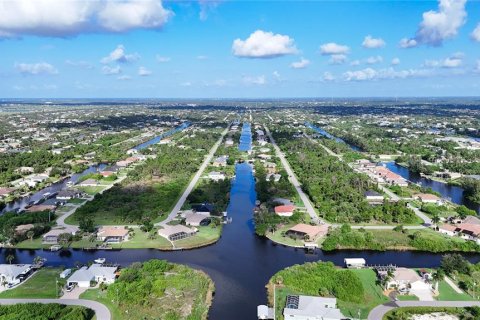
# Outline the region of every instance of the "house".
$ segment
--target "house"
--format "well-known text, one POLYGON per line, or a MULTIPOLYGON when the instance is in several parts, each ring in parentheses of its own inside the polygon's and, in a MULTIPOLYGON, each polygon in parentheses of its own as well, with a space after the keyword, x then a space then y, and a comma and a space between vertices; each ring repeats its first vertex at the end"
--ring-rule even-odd
POLYGON ((295 209, 295 206, 293 205, 281 205, 275 207, 274 210, 277 215, 285 217, 289 217, 292 216, 295 209))
POLYGON ((208 174, 208 178, 214 181, 225 180, 226 177, 224 173, 220 172, 213 171, 208 174))
POLYGON ((82 288, 89 288, 92 281, 93 282, 111 284, 115 282, 117 275, 117 271, 118 267, 109 267, 103 266, 99 264, 92 264, 89 268, 85 266, 74 272, 67 281, 67 285, 76 285, 82 288))
POLYGON ((307 239, 311 241, 314 241, 321 237, 326 236, 328 232, 328 225, 323 225, 315 226, 304 224, 298 224, 287 230, 286 235, 299 239, 307 239))
POLYGON ((23 235, 24 234, 28 231, 34 228, 34 225, 32 224, 23 224, 15 227, 15 234, 19 235, 23 235))
POLYGON ((123 226, 102 226, 97 232, 97 240, 105 242, 113 243, 117 243, 125 241, 128 241, 129 237, 129 230, 127 229, 123 226))
POLYGON ((207 203, 204 203, 200 204, 194 205, 193 204, 192 209, 198 214, 210 215, 214 210, 214 206, 211 204, 207 203))
POLYGON ((462 223, 457 225, 458 231, 458 233, 462 239, 474 241, 478 244, 480 244, 480 225, 466 223, 462 223))
POLYGON ((268 174, 273 174, 277 172, 276 164, 271 162, 265 162, 264 165, 268 174))
POLYGON ((297 295, 289 295, 286 299, 286 305, 283 311, 284 319, 301 320, 336 320, 347 319, 336 306, 336 298, 331 298, 297 295))
POLYGON ((225 144, 227 146, 232 146, 234 145, 234 141, 230 138, 227 138, 225 144))
POLYGON ((270 173, 266 175, 266 181, 270 181, 274 180, 272 181, 277 182, 280 180, 281 176, 282 175, 278 174, 274 173, 275 174, 270 173))
MULTIPOLYGON (((416 271, 411 269, 405 268, 396 268, 393 272, 393 277, 386 282, 386 289, 390 289, 393 288, 397 290, 401 293, 408 293, 412 290, 416 291, 421 290, 430 290, 430 286, 426 283, 424 281, 416 271)), ((388 273, 385 271, 380 271, 378 275, 382 278, 386 277, 388 273)))
POLYGON ((187 226, 191 226, 195 227, 200 226, 206 226, 210 224, 211 223, 211 219, 208 215, 195 213, 191 212, 193 213, 189 213, 185 214, 185 223, 187 226))
POLYGON ((8 188, 0 187, 0 198, 4 198, 7 197, 15 191, 15 189, 13 188, 8 188))
POLYGON ((274 320, 274 312, 273 308, 269 308, 268 306, 264 305, 261 305, 257 306, 257 316, 259 320, 274 320))
POLYGON ((293 202, 291 200, 283 198, 275 198, 271 201, 274 203, 276 203, 284 205, 293 205, 293 202))
POLYGON ((456 236, 458 233, 459 229, 457 226, 449 224, 443 224, 438 226, 438 231, 443 234, 450 236, 456 236))
POLYGON ((260 154, 257 156, 259 159, 265 160, 269 160, 273 157, 271 155, 265 154, 260 154))
POLYGON ((352 269, 357 269, 364 268, 366 264, 366 263, 365 259, 361 258, 346 258, 345 257, 344 262, 347 268, 352 269))
POLYGON ((89 187, 98 186, 99 184, 99 182, 97 180, 93 179, 88 179, 78 184, 79 186, 84 187, 89 187))
POLYGON ((158 230, 158 234, 163 237, 171 241, 174 241, 183 239, 194 235, 197 231, 198 230, 194 229, 181 225, 165 225, 163 228, 158 230))
POLYGON ((0 285, 5 284, 10 287, 18 284, 27 278, 33 271, 32 265, 28 264, 0 264, 0 285))
POLYGON ((120 169, 121 168, 117 165, 113 165, 111 166, 110 166, 102 170, 102 172, 110 172, 114 174, 118 173, 118 172, 120 169))
POLYGON ((224 156, 217 157, 213 162, 213 166, 218 167, 226 167, 227 165, 228 156, 226 155, 222 155, 224 156))
POLYGON ((77 232, 78 228, 59 228, 57 229, 53 229, 44 234, 42 238, 42 243, 47 244, 58 244, 59 235, 67 233, 73 235, 77 232))
POLYGON ((384 196, 381 194, 373 190, 369 190, 364 192, 364 196, 367 201, 368 202, 372 204, 375 203, 382 203, 384 199, 384 196))
POLYGON ((464 219, 463 223, 467 224, 480 225, 480 219, 475 216, 468 216, 464 219))
POLYGON ((72 189, 68 189, 66 190, 62 190, 57 194, 56 199, 63 200, 68 200, 81 197, 82 196, 82 192, 72 189))
POLYGON ((432 204, 436 204, 441 205, 442 203, 442 199, 439 197, 433 194, 419 193, 420 194, 415 194, 413 197, 423 203, 432 204))

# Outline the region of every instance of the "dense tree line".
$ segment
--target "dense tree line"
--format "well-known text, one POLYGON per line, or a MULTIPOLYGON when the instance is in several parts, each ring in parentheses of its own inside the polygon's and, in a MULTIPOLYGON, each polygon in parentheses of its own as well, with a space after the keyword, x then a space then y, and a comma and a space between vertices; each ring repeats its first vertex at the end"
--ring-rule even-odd
POLYGON ((14 212, 10 212, 0 215, 0 242, 8 241, 11 243, 16 243, 27 239, 28 237, 33 238, 38 236, 48 231, 51 225, 55 219, 55 215, 47 211, 42 212, 26 213, 18 214, 14 212), (18 225, 22 225, 24 224, 34 224, 34 228, 25 233, 15 233, 15 229, 18 225))
POLYGON ((227 208, 229 201, 230 187, 230 183, 231 185, 229 178, 224 180, 204 182, 198 185, 188 196, 187 200, 190 205, 203 203, 205 202, 213 205, 214 210, 211 214, 217 215, 221 215, 227 208))
POLYGON ((4 320, 31 319, 54 320, 88 320, 93 319, 95 314, 93 310, 78 306, 68 306, 60 304, 53 304, 27 303, 25 304, 8 305, 0 306, 0 318, 4 320))

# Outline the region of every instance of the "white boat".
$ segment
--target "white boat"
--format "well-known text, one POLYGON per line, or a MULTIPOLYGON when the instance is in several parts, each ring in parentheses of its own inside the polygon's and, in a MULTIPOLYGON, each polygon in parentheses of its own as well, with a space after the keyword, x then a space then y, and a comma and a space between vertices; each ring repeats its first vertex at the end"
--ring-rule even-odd
POLYGON ((106 259, 104 258, 98 258, 93 261, 96 263, 101 264, 105 263, 106 259))

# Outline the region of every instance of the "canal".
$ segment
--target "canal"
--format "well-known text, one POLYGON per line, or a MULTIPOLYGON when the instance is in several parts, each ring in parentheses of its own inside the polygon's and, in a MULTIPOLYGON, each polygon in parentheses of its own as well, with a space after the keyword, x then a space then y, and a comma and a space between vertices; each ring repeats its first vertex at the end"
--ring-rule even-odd
MULTIPOLYGON (((221 239, 216 244, 196 250, 163 252, 151 249, 98 251, 69 250, 58 252, 35 250, 14 250, 0 249, 0 262, 5 263, 7 255, 15 255, 14 263, 30 263, 37 255, 47 258, 47 265, 71 267, 77 263, 88 263, 99 257, 104 257, 110 262, 127 266, 136 261, 143 261, 155 258, 188 265, 202 270, 209 274, 215 283, 216 291, 209 315, 210 320, 256 320, 256 305, 267 303, 265 285, 273 274, 286 267, 296 264, 315 261, 330 261, 342 267, 344 258, 361 257, 365 258, 368 264, 394 264, 407 267, 438 267, 441 259, 441 254, 404 251, 375 252, 371 251, 340 251, 328 253, 319 251, 308 255, 303 249, 290 248, 275 244, 268 240, 254 235, 253 210, 256 198, 255 181, 251 165, 243 162, 235 166, 236 177, 232 182, 228 215, 233 219, 232 223, 225 225, 221 239)), ((480 261, 479 255, 474 254, 465 256, 474 263, 480 261)))

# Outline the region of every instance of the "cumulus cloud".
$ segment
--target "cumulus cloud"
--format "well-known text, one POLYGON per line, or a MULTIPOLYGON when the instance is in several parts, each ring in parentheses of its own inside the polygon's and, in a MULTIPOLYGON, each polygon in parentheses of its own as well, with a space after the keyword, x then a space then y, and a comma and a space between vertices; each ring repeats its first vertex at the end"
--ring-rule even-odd
POLYGON ((463 62, 464 54, 460 52, 458 52, 446 58, 441 60, 425 60, 423 66, 429 68, 435 68, 439 67, 444 68, 457 68, 461 66, 462 66, 463 62))
POLYGON ((467 13, 465 9, 466 0, 439 0, 438 10, 431 10, 423 13, 423 19, 419 26, 414 38, 410 39, 404 39, 401 41, 408 40, 403 44, 409 44, 405 46, 400 45, 405 48, 413 47, 420 44, 423 44, 431 46, 440 46, 446 40, 456 36, 460 27, 463 26, 466 20, 467 13), (415 40, 415 43, 410 41, 415 40))
POLYGON ((139 67, 138 71, 138 75, 141 76, 148 76, 152 74, 152 71, 148 70, 146 67, 140 66, 142 67, 139 67))
POLYGON ((252 58, 273 58, 290 54, 294 54, 298 51, 295 46, 293 39, 286 35, 276 34, 270 32, 266 32, 261 30, 257 30, 250 35, 246 40, 237 39, 233 41, 232 50, 234 55, 239 57, 252 58))
POLYGON ((208 17, 209 13, 213 11, 217 8, 221 1, 211 0, 199 0, 199 4, 200 8, 199 16, 200 20, 205 21, 209 18, 208 17))
POLYGON ((102 67, 102 73, 106 75, 113 75, 120 74, 122 71, 120 67, 121 66, 116 66, 112 67, 107 65, 102 67))
POLYGON ((354 60, 350 62, 350 65, 353 66, 359 66, 361 64, 360 60, 354 60))
POLYGON ((375 64, 383 62, 383 57, 381 56, 370 56, 372 57, 368 57, 365 61, 366 63, 372 65, 370 64, 375 64))
POLYGON ((256 77, 248 76, 244 76, 242 80, 243 80, 244 84, 249 85, 265 85, 267 82, 266 77, 263 75, 259 75, 261 76, 254 76, 256 77))
POLYGON ((471 34, 472 39, 478 42, 480 42, 480 22, 471 34))
POLYGON ((399 45, 402 48, 412 48, 417 46, 417 41, 414 39, 412 39, 404 38, 400 40, 399 45))
POLYGON ((122 76, 118 76, 117 79, 117 80, 126 81, 131 80, 131 77, 126 75, 120 75, 122 76))
POLYGON ((48 63, 44 62, 41 62, 37 63, 16 63, 15 65, 15 69, 20 73, 24 75, 49 75, 58 74, 58 70, 52 65, 48 63))
POLYGON ((293 62, 290 66, 295 69, 302 69, 307 67, 310 63, 310 61, 309 60, 302 57, 299 61, 293 62))
POLYGON ((137 53, 131 54, 126 54, 125 51, 125 47, 122 45, 118 45, 109 55, 101 59, 101 63, 106 64, 114 62, 123 63, 133 62, 134 61, 139 59, 139 55, 137 53))
POLYGON ((421 69, 396 70, 390 67, 390 68, 381 69, 377 70, 372 68, 366 68, 361 70, 353 71, 348 71, 343 74, 343 79, 346 81, 364 81, 373 80, 396 79, 403 79, 415 77, 421 77, 429 75, 431 73, 427 70, 421 69))
POLYGON ((344 54, 333 54, 329 57, 331 57, 329 61, 330 64, 342 64, 346 62, 347 60, 347 56, 344 54))
POLYGON ((326 43, 321 45, 320 47, 320 51, 322 55, 337 55, 342 54, 344 55, 349 53, 350 49, 349 47, 345 45, 341 45, 336 43, 330 42, 331 43, 326 43))
POLYGON ((391 65, 399 65, 400 63, 400 59, 397 57, 393 58, 391 61, 391 65))
POLYGON ((157 55, 156 58, 157 62, 164 63, 171 61, 171 59, 172 58, 168 57, 157 55))
POLYGON ((124 32, 136 29, 160 29, 174 13, 163 7, 161 0, 125 0, 121 1, 111 0, 92 0, 88 1, 82 0, 17 0, 13 1, 0 1, 0 12, 2 12, 2 19, 0 19, 0 37, 20 37, 24 35, 30 35, 56 37, 67 37, 85 33, 124 32))
POLYGON ((365 37, 363 42, 362 45, 363 47, 371 49, 377 48, 381 48, 385 46, 386 44, 384 40, 380 38, 374 38, 370 35, 369 35, 365 37))

